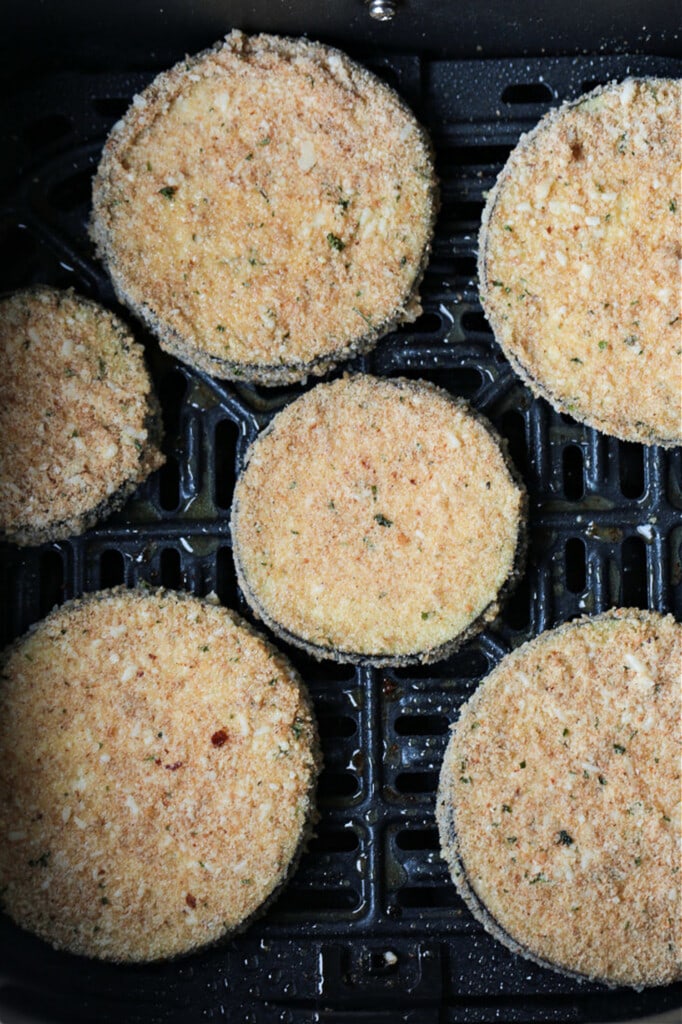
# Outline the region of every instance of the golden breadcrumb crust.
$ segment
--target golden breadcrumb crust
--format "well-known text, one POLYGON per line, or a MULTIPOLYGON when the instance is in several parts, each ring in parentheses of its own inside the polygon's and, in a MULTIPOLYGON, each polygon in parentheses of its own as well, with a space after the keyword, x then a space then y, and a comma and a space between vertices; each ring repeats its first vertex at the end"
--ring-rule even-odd
POLYGON ((223 42, 156 77, 111 132, 94 184, 91 233, 120 297, 157 333, 164 349, 207 373, 274 384, 325 372, 339 360, 368 349, 399 322, 414 319, 421 311, 416 294, 430 246, 436 202, 430 143, 409 110, 394 92, 338 51, 320 44, 265 35, 249 37, 235 30, 223 42))
POLYGON ((40 286, 14 293, 0 301, 0 451, 0 532, 20 546, 60 539, 81 532, 118 507, 165 460, 157 446, 160 433, 160 414, 144 362, 142 346, 135 342, 123 322, 97 304, 73 293, 40 286))
POLYGON ((607 433, 631 441, 672 446, 682 443, 682 300, 680 283, 682 138, 681 82, 663 79, 631 79, 599 89, 546 115, 534 130, 521 138, 488 198, 479 239, 479 275, 482 303, 496 336, 512 364, 534 392, 547 399, 555 408, 607 433))
POLYGON ((280 412, 251 448, 234 492, 232 535, 238 580, 250 605, 274 631, 319 657, 388 664, 435 660, 444 656, 496 615, 501 591, 517 574, 523 550, 525 492, 508 467, 504 450, 489 424, 443 390, 424 382, 357 375, 316 387, 280 412))
POLYGON ((288 876, 308 832, 319 757, 309 702, 301 681, 284 657, 229 610, 184 594, 120 589, 94 594, 59 608, 13 646, 5 656, 0 693, 0 884, 5 910, 17 922, 61 949, 115 961, 146 961, 172 956, 213 941, 243 924, 288 876))
POLYGON ((680 689, 682 666, 682 627, 670 616, 636 610, 614 610, 598 617, 582 619, 545 633, 504 658, 463 707, 446 752, 439 785, 437 816, 443 853, 462 897, 489 931, 517 953, 569 973, 636 988, 681 980, 680 789, 681 784, 680 689))

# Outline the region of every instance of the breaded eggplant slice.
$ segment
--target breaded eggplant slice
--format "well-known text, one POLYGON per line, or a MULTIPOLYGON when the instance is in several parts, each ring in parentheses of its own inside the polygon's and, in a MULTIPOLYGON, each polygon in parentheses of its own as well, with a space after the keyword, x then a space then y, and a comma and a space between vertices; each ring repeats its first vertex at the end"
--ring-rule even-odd
POLYGON ((308 836, 319 757, 316 732, 306 690, 287 660, 235 614, 210 602, 166 591, 118 590, 97 593, 62 606, 15 644, 5 657, 0 692, 0 883, 4 908, 16 922, 61 949, 113 961, 152 961, 193 950, 236 930, 255 914, 288 877, 308 836))
POLYGON ((157 335, 163 348, 189 364, 215 376, 274 385, 324 373, 340 361, 367 350, 400 322, 413 320, 421 311, 417 291, 429 252, 436 207, 436 188, 430 143, 408 108, 393 91, 337 50, 311 42, 234 31, 224 41, 155 78, 110 133, 94 184, 91 233, 119 296, 157 335))
POLYGON ((158 448, 161 432, 160 410, 145 366, 142 346, 134 340, 125 324, 109 311, 73 292, 39 286, 15 293, 0 300, 0 457, 0 534, 18 545, 34 545, 78 534, 123 505, 140 483, 165 462, 158 448))
POLYGON ((681 82, 667 79, 628 79, 596 90, 547 114, 513 151, 486 203, 479 240, 479 278, 482 304, 496 336, 511 364, 535 393, 548 400, 556 409, 617 438, 646 444, 677 445, 682 441, 682 338, 680 268, 682 141, 681 82))
POLYGON ((503 659, 461 710, 441 768, 437 812, 442 852, 461 896, 484 927, 516 953, 566 974, 639 988, 682 979, 680 857, 680 675, 682 667, 682 628, 670 615, 623 609, 569 623, 539 636, 503 659))
POLYGON ((357 375, 316 387, 279 413, 251 447, 235 490, 231 522, 235 565, 240 586, 253 611, 278 635, 318 657, 386 666, 441 660, 496 616, 502 595, 519 574, 524 548, 525 491, 507 461, 505 450, 489 424, 462 402, 427 382, 357 375))

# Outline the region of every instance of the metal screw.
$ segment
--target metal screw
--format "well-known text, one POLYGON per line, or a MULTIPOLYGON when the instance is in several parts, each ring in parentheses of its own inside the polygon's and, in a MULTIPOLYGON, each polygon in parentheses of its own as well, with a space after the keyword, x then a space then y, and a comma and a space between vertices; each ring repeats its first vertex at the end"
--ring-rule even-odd
POLYGON ((393 0, 369 0, 369 15, 374 19, 380 21, 387 21, 392 20, 396 12, 396 7, 393 0))

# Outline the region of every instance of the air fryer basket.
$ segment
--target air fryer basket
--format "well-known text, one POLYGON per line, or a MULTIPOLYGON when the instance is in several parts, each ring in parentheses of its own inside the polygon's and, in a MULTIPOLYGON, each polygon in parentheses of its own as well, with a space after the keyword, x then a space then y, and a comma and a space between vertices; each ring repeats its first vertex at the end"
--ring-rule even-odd
MULTIPOLYGON (((620 604, 672 611, 682 619, 682 453, 619 443, 556 413, 519 383, 496 344, 479 306, 475 271, 476 237, 485 194, 522 131, 532 127, 549 106, 627 73, 680 76, 682 61, 642 55, 465 61, 355 53, 398 90, 432 131, 443 199, 433 253, 422 289, 424 312, 417 323, 398 330, 352 367, 378 374, 428 378, 485 411, 505 438, 530 493, 530 544, 528 572, 498 622, 449 660, 423 668, 374 670, 314 662, 295 650, 287 651, 310 686, 320 724, 325 762, 319 793, 321 819, 317 836, 281 899, 241 937, 176 962, 145 967, 116 967, 57 953, 1 918, 0 1020, 143 1023, 210 1021, 352 1024, 520 1021, 578 1022, 634 1019, 682 1006, 682 984, 638 993, 576 982, 515 957, 483 932, 458 899, 439 854, 433 811, 439 764, 456 710, 506 651, 555 623, 620 604)), ((176 363, 136 323, 163 405, 168 461, 115 516, 78 538, 29 550, 3 546, 2 641, 18 636, 56 603, 100 587, 145 581, 204 594, 215 590, 223 602, 250 617, 236 585, 230 545, 229 510, 234 480, 247 446, 276 411, 310 385, 268 389, 217 382, 176 363)), ((1 111, 2 148, 0 222, 1 290, 38 282, 74 287, 121 312, 86 237, 91 178, 106 132, 159 67, 151 61, 145 73, 55 73, 17 94, 1 111)))

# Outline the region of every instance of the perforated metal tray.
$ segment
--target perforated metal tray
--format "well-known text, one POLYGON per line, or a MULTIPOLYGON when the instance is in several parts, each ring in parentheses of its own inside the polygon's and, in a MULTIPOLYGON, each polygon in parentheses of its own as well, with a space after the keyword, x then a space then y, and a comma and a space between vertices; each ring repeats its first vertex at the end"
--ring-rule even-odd
MULTIPOLYGON (((482 932, 459 901, 440 856, 432 811, 440 762, 455 710, 506 651, 555 623, 619 603, 682 613, 682 453, 621 443, 555 413, 518 382, 493 339, 479 305, 475 275, 476 236, 484 197, 521 132, 531 127, 548 107, 612 78, 635 74, 681 75, 682 60, 619 56, 499 61, 428 61, 415 56, 365 57, 364 62, 399 90, 432 132, 442 184, 442 209, 422 293, 425 312, 418 322, 385 338, 373 354, 351 364, 370 372, 432 379, 486 413, 505 437, 530 492, 530 547, 527 573, 499 621, 448 661, 418 669, 374 670, 314 662, 293 649, 288 652, 310 686, 320 723, 325 761, 319 794, 320 830, 291 884, 269 913, 238 939, 174 963, 130 969, 60 955, 0 918, 0 1020, 186 1023, 208 1020, 351 1024, 387 1021, 442 1022, 629 1020, 682 1006, 682 985, 636 993, 577 983, 516 958, 482 932)), ((234 578, 228 518, 234 479, 248 444, 277 410, 304 388, 264 388, 225 385, 189 371, 159 350, 154 340, 132 324, 145 346, 164 411, 168 464, 144 485, 120 513, 81 537, 33 549, 0 548, 4 579, 0 629, 6 643, 58 603, 92 589, 143 580, 202 594, 211 591, 249 617, 234 578)), ((108 129, 159 67, 142 74, 53 74, 31 91, 20 92, 1 110, 0 291, 40 281, 75 288, 118 309, 86 236, 91 177, 108 129)))

